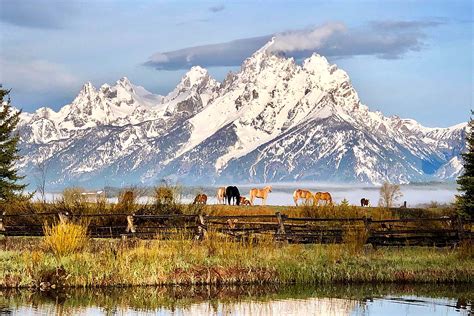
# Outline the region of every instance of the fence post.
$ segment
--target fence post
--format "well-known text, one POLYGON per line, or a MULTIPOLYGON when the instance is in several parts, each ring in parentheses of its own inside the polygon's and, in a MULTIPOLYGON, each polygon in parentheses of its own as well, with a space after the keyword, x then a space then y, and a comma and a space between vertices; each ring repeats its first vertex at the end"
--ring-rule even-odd
POLYGON ((4 224, 3 220, 3 216, 4 216, 6 212, 2 212, 0 215, 0 231, 4 231, 6 230, 4 224))
POLYGON ((198 228, 197 233, 195 237, 196 240, 203 240, 205 239, 207 234, 207 230, 205 221, 204 216, 200 214, 199 216, 198 214, 197 220, 198 228))
POLYGON ((370 239, 371 235, 371 227, 372 219, 365 216, 364 215, 363 220, 367 236, 367 242, 370 239))
POLYGON ((130 215, 129 215, 126 217, 127 221, 127 225, 126 232, 129 233, 135 233, 136 231, 136 229, 134 225, 134 214, 130 215))
POLYGON ((280 236, 284 236, 285 241, 288 242, 284 225, 284 221, 282 216, 280 212, 276 212, 275 214, 278 222, 278 228, 276 234, 280 236))
POLYGON ((69 219, 69 216, 68 212, 63 212, 65 213, 58 213, 59 221, 62 224, 64 224, 68 223, 69 219))
POLYGON ((456 224, 458 233, 458 237, 461 242, 464 238, 464 228, 462 218, 462 216, 458 215, 456 219, 456 224))

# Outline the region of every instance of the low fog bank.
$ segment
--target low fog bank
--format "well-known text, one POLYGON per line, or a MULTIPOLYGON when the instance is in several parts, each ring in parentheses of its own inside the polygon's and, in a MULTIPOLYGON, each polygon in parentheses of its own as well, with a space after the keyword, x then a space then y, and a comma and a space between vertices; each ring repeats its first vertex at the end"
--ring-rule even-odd
MULTIPOLYGON (((330 192, 335 203, 340 203, 343 199, 347 199, 351 205, 360 205, 360 198, 366 198, 370 200, 370 205, 375 206, 378 204, 380 186, 365 185, 359 184, 350 185, 332 184, 319 184, 304 182, 306 183, 282 183, 260 184, 249 184, 237 185, 240 191, 241 195, 249 197, 249 192, 251 188, 256 187, 262 188, 266 185, 272 185, 273 190, 269 195, 267 202, 270 205, 294 205, 292 195, 295 189, 304 189, 309 190, 313 193, 319 191, 330 192)), ((449 204, 453 202, 457 193, 458 195, 456 183, 421 183, 419 184, 408 184, 399 186, 403 195, 395 204, 395 206, 402 205, 405 200, 408 207, 415 207, 424 205, 434 202, 441 204, 449 204)), ((208 195, 208 204, 217 204, 216 195, 217 186, 206 186, 194 187, 175 185, 181 193, 181 201, 184 203, 192 202, 195 195, 199 193, 204 193, 208 195)), ((139 203, 152 203, 152 188, 148 188, 149 193, 145 196, 140 197, 139 203)), ((46 200, 51 201, 62 198, 61 192, 46 194, 46 200)), ((107 199, 111 202, 116 202, 118 197, 112 196, 107 199)), ((37 194, 33 199, 41 199, 37 194)), ((257 200, 255 204, 260 204, 262 200, 257 200)), ((114 192, 118 192, 121 188, 116 188, 114 192)))

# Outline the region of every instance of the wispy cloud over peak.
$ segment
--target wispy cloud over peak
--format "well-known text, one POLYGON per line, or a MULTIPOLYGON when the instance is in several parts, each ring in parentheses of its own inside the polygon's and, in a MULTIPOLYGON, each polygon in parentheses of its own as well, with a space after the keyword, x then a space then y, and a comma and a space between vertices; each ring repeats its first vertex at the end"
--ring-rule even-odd
POLYGON ((358 55, 371 55, 385 59, 394 59, 403 57, 408 52, 421 50, 424 46, 425 28, 434 27, 443 23, 441 21, 394 21, 372 22, 362 28, 351 28, 341 22, 329 22, 319 26, 300 30, 296 30, 256 37, 246 38, 223 43, 205 45, 185 48, 174 51, 154 53, 143 65, 166 70, 186 69, 194 65, 200 65, 205 67, 228 66, 238 66, 245 59, 275 36, 274 45, 269 49, 274 52, 282 52, 289 56, 300 58, 307 56, 314 52, 330 57, 350 57, 358 55))
POLYGON ((335 22, 331 22, 318 27, 304 30, 290 31, 278 34, 275 35, 274 44, 270 50, 275 51, 289 53, 296 51, 302 51, 320 49, 326 42, 326 41, 338 33, 342 33, 347 32, 347 28, 343 23, 335 22))

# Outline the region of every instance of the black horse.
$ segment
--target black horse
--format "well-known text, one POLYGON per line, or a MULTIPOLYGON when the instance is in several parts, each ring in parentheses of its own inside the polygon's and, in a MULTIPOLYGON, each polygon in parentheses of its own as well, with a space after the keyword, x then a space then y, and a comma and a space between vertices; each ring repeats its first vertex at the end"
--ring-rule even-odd
POLYGON ((361 201, 361 207, 368 206, 369 206, 369 200, 365 198, 362 198, 361 201))
POLYGON ((233 204, 236 205, 240 205, 240 193, 237 187, 235 186, 228 186, 226 189, 226 195, 228 202, 229 205, 231 205, 231 201, 233 200, 233 204))

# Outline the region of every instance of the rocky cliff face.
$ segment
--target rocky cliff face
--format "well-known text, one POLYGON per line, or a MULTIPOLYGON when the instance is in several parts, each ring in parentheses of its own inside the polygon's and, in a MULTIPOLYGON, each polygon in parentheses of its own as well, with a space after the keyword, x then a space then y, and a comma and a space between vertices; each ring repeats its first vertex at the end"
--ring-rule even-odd
POLYGON ((378 183, 385 181, 401 182, 454 179, 461 171, 459 156, 465 145, 466 124, 445 128, 425 128, 413 120, 384 116, 379 112, 373 112, 359 100, 347 74, 316 53, 298 66, 293 59, 271 54, 269 49, 273 43, 269 42, 245 61, 237 74, 231 74, 221 83, 211 78, 205 69, 198 67, 191 68, 174 90, 166 96, 155 95, 123 78, 113 86, 105 85, 96 90, 90 83, 85 84, 74 101, 57 112, 47 108, 23 114, 20 127, 22 159, 20 166, 29 176, 33 175, 39 162, 45 160, 48 167, 48 181, 56 186, 77 185, 99 186, 138 183, 155 184, 165 177, 182 183, 255 182, 311 180, 330 182, 355 182, 378 183))

